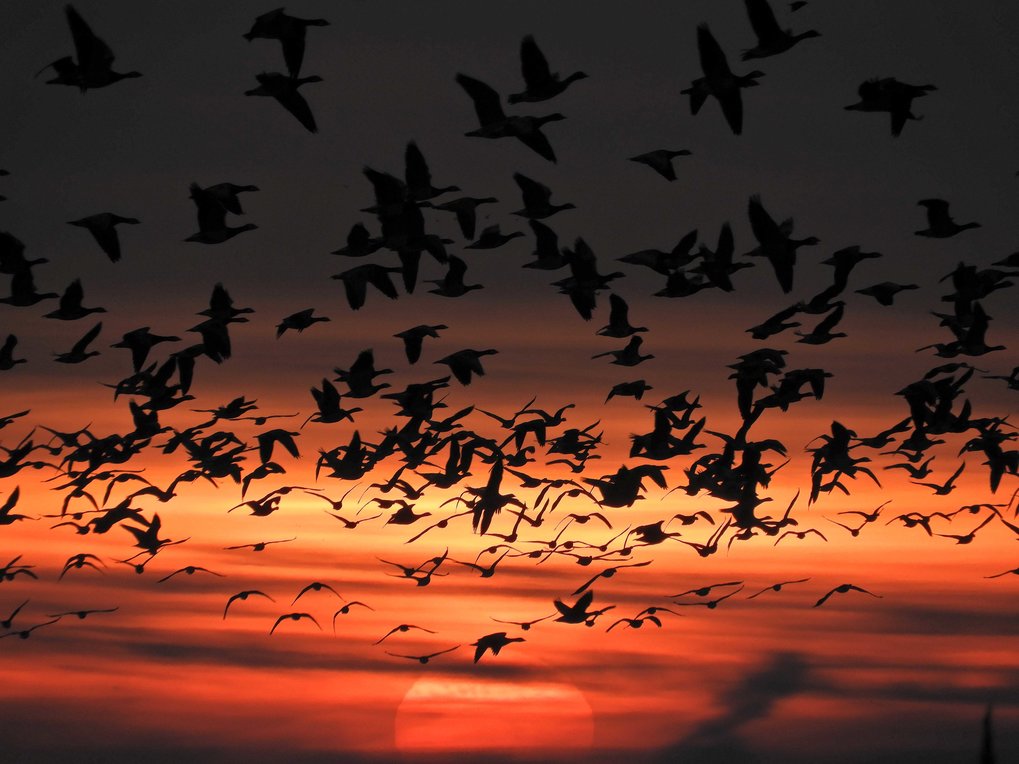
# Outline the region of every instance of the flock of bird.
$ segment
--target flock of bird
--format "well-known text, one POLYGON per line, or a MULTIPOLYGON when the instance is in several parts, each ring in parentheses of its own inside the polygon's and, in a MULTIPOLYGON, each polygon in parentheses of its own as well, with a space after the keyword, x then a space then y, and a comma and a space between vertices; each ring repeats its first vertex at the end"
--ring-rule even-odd
MULTIPOLYGON (((160 585, 194 576, 224 577, 223 620, 255 600, 278 601, 260 588, 232 592, 226 576, 199 565, 168 569, 165 551, 188 542, 172 534, 174 499, 190 482, 239 489, 240 502, 223 510, 267 518, 292 494, 319 501, 344 531, 370 522, 415 543, 439 542, 450 529, 470 527, 484 545, 473 560, 457 560, 446 551, 419 562, 380 560, 380 572, 425 588, 458 571, 492 579, 504 565, 566 561, 583 568, 584 581, 522 621, 491 617, 524 633, 546 621, 627 630, 655 627, 697 605, 710 610, 808 585, 809 578, 751 584, 738 580, 693 587, 626 615, 594 598, 611 600, 609 580, 688 549, 702 559, 754 538, 784 545, 836 532, 856 539, 880 524, 895 524, 966 545, 989 525, 1019 537, 1014 487, 1019 471, 1016 430, 1006 417, 977 413, 966 388, 978 375, 1019 392, 1019 366, 1004 374, 975 366, 976 358, 1005 349, 989 343, 988 298, 1019 275, 1019 252, 987 265, 964 263, 939 277, 943 340, 921 349, 938 359, 929 371, 900 390, 902 417, 877 434, 863 434, 838 421, 809 442, 810 485, 780 512, 768 511, 768 487, 789 458, 787 444, 758 434, 762 418, 823 397, 830 371, 788 366, 789 351, 759 344, 792 333, 799 344, 824 345, 847 335, 839 329, 857 294, 890 308, 899 293, 928 285, 882 281, 849 287, 860 265, 883 255, 848 245, 821 261, 831 268, 831 285, 746 329, 754 346, 728 366, 740 423, 733 433, 710 428, 697 393, 686 389, 639 408, 650 417, 650 430, 632 435, 628 463, 605 475, 595 469, 606 444, 598 414, 576 421, 572 402, 550 412, 530 401, 511 412, 468 406, 448 415, 443 392, 455 383, 467 387, 483 376, 496 348, 440 349, 432 362, 445 370, 395 390, 369 348, 316 384, 295 413, 266 413, 244 395, 211 407, 190 409, 204 420, 184 427, 176 407, 196 400, 191 391, 205 364, 231 361, 231 336, 255 310, 237 306, 224 285, 215 284, 192 343, 139 326, 108 346, 131 353, 122 379, 108 383, 117 406, 127 404, 133 428, 120 434, 28 424, 28 409, 0 417, 0 428, 23 426, 27 432, 0 445, 0 477, 7 487, 0 526, 39 521, 86 541, 115 531, 132 544, 116 562, 160 585), (887 508, 848 510, 808 526, 803 510, 862 476, 880 486, 880 471, 901 470, 932 496, 951 495, 963 470, 982 473, 992 500, 928 514, 887 508), (300 455, 306 428, 328 428, 337 440, 315 459, 314 485, 259 486, 278 482, 300 455), (46 475, 46 484, 62 496, 58 512, 19 512, 21 472, 46 475), (394 424, 376 437, 362 437, 356 417, 370 400, 393 406, 394 424), (165 488, 152 483, 136 465, 182 457, 188 464, 165 488), (669 516, 638 525, 626 519, 654 488, 662 490, 669 516), (958 464, 933 467, 934 449, 948 438, 960 443, 958 464), (964 533, 945 532, 955 521, 966 521, 964 533), (686 503, 697 499, 696 512, 675 512, 686 503), (414 510, 426 494, 432 511, 414 510)), ((592 356, 629 369, 656 358, 644 349, 648 328, 631 324, 629 304, 614 288, 624 272, 610 272, 583 238, 563 247, 548 220, 573 208, 545 184, 516 171, 522 207, 508 214, 525 221, 530 234, 492 224, 478 231, 478 207, 501 204, 494 196, 462 196, 457 185, 435 187, 422 150, 408 142, 403 177, 367 166, 363 173, 373 195, 335 257, 343 264, 337 274, 351 312, 376 299, 405 300, 419 288, 424 253, 445 270, 441 278, 422 280, 442 299, 461 299, 490 285, 470 282, 470 257, 533 235, 533 258, 520 266, 559 275, 549 286, 570 300, 582 329, 608 304, 608 321, 595 334, 627 344, 592 356), (455 216, 460 241, 430 231, 424 213, 455 216)), ((818 237, 794 238, 793 222, 773 215, 759 195, 745 203, 754 243, 738 256, 732 228, 724 224, 712 245, 691 230, 671 251, 643 250, 617 258, 627 267, 649 269, 662 279, 660 297, 683 299, 704 290, 738 291, 741 270, 764 268, 785 296, 797 289, 799 248, 819 246, 818 237)), ((531 35, 519 46, 523 88, 506 98, 469 73, 450 74, 472 105, 478 124, 463 135, 487 139, 514 138, 543 159, 556 163, 553 123, 565 118, 558 111, 535 116, 522 110, 589 86, 584 71, 559 76, 531 35)), ((311 133, 319 129, 300 87, 322 78, 301 75, 308 29, 330 22, 292 17, 280 9, 258 16, 244 38, 279 42, 286 72, 260 73, 248 96, 270 96, 311 133)), ((35 274, 45 258, 30 259, 16 235, 0 232, 0 272, 10 277, 9 294, 1 298, 9 326, 21 310, 47 310, 45 318, 74 323, 107 310, 87 306, 80 278, 58 293, 37 291, 35 274)), ((743 89, 761 85, 762 71, 736 74, 711 30, 702 23, 696 35, 702 73, 683 91, 695 115, 713 98, 733 135, 744 131, 743 89)), ((53 84, 94 91, 142 75, 114 71, 114 54, 72 6, 66 8, 75 53, 50 63, 53 84)), ((258 226, 232 223, 255 186, 224 182, 190 189, 199 228, 187 241, 215 247, 258 226)), ((885 78, 864 81, 848 110, 887 113, 895 137, 915 116, 912 102, 936 89, 885 78)), ((324 616, 295 608, 303 597, 325 596, 337 604, 330 621, 375 608, 368 602, 344 599, 329 583, 315 580, 265 620, 267 635, 323 627, 324 616)), ((766 0, 745 0, 755 40, 742 61, 776 57, 820 33, 783 30, 766 0)), ((66 619, 120 614, 117 605, 31 614, 30 597, 15 596, 0 636, 27 638, 66 619)), ((77 220, 114 264, 125 257, 117 228, 140 221, 105 211, 77 220)), ((423 322, 398 333, 409 369, 443 344, 444 325, 423 322)), ((954 222, 946 200, 925 198, 922 237, 953 238, 980 224, 954 222)), ((44 576, 26 550, 0 568, 3 596, 44 576)), ((690 151, 658 148, 631 158, 672 183, 677 177, 673 161, 690 151)), ((99 354, 100 321, 53 360, 78 365, 99 354)), ((816 609, 844 596, 884 597, 859 583, 827 583, 810 596, 816 609)), ((112 562, 84 551, 70 557, 54 578, 102 574, 112 562)), ((476 662, 526 638, 506 630, 479 635, 471 644, 476 662)), ((307 331, 330 319, 310 308, 279 318, 275 337, 307 331)), ((615 383, 605 398, 642 400, 653 387, 642 378, 615 383)), ((13 374, 25 362, 13 332, 0 349, 0 370, 13 374)), ((424 664, 461 647, 441 642, 425 654, 394 649, 390 655, 424 664)), ((403 622, 375 641, 390 648, 406 632, 435 635, 437 630, 403 622)), ((296 536, 227 547, 242 552, 301 542, 296 536)), ((1019 575, 1019 568, 987 576, 1019 575)))

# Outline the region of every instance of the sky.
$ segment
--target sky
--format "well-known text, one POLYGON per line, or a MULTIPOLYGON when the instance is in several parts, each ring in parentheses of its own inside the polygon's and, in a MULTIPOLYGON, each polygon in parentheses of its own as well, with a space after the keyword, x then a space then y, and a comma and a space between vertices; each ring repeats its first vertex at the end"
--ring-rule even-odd
MULTIPOLYGON (((964 462, 955 490, 939 496, 892 465, 905 459, 862 447, 878 483, 862 474, 810 503, 811 453, 835 421, 870 437, 910 415, 900 391, 942 363, 973 363, 939 375, 960 379, 974 419, 1015 415, 1017 391, 1000 378, 1014 369, 1019 311, 1008 287, 981 298, 995 352, 944 359, 920 347, 954 338, 932 313, 952 311, 950 274, 960 262, 985 270, 1017 249, 1016 57, 1019 10, 1009 3, 844 3, 772 4, 782 28, 821 33, 772 58, 738 60, 755 41, 743 2, 347 3, 288 5, 291 15, 330 22, 309 28, 301 75, 322 77, 301 87, 319 128, 312 134, 272 98, 245 96, 260 73, 286 71, 278 41, 243 38, 263 9, 248 3, 75 3, 76 10, 115 53, 114 70, 143 75, 85 92, 51 83, 47 64, 75 52, 62 2, 3 5, 0 227, 24 243, 38 291, 59 293, 77 277, 99 314, 71 322, 44 318, 55 299, 24 308, 0 303, 0 336, 17 335, 16 365, 0 373, 1 416, 29 410, 0 430, 2 448, 50 443, 48 428, 105 436, 133 429, 127 402, 108 387, 132 373, 128 352, 109 346, 137 327, 182 339, 153 348, 151 363, 200 340, 192 329, 217 283, 252 314, 229 328, 233 354, 221 363, 198 357, 190 399, 158 414, 177 433, 209 421, 208 411, 244 395, 268 422, 219 420, 201 433, 230 432, 247 445, 274 426, 297 432, 298 459, 276 450, 283 471, 242 487, 229 478, 180 484, 170 502, 143 495, 129 501, 170 540, 137 573, 122 561, 139 552, 123 522, 104 535, 54 524, 91 520, 89 499, 73 496, 61 514, 71 467, 21 465, 0 479, 0 498, 29 519, 0 525, 0 558, 39 576, 0 577, 0 619, 24 604, 0 644, 0 741, 15 761, 180 761, 448 761, 451 755, 511 761, 855 762, 976 760, 984 711, 993 704, 999 761, 1019 753, 1019 664, 1010 645, 1018 630, 1016 575, 988 578, 1016 567, 1015 538, 1014 472, 992 492, 982 454, 961 450, 976 431, 943 433, 925 482, 943 483, 964 462), (370 347, 390 393, 449 374, 437 360, 462 348, 489 349, 484 376, 439 390, 436 419, 465 410, 458 431, 504 440, 498 417, 571 405, 549 439, 572 427, 602 436, 593 458, 574 474, 531 438, 523 472, 537 478, 581 481, 613 475, 621 466, 663 465, 667 489, 646 480, 641 500, 621 508, 567 495, 540 527, 522 528, 516 550, 486 551, 501 539, 473 533, 457 495, 485 484, 492 466, 477 459, 460 485, 411 500, 422 519, 400 526, 381 487, 402 465, 394 454, 357 481, 316 474, 317 454, 404 424, 390 399, 342 399, 364 410, 337 424, 302 423, 317 410, 310 392, 370 347), (452 215, 422 207, 426 229, 468 264, 466 281, 484 286, 456 299, 428 293, 446 267, 424 255, 417 289, 391 300, 370 288, 364 307, 352 311, 334 275, 363 262, 398 263, 385 247, 362 261, 332 255, 356 222, 380 234, 366 167, 402 178, 408 141, 421 147, 436 186, 460 186, 433 204, 466 195, 499 199, 479 209, 478 224, 526 234, 495 250, 470 250, 452 215), (726 500, 683 491, 692 464, 741 427, 730 363, 761 347, 786 351, 786 369, 825 369, 825 394, 762 413, 751 435, 783 443, 760 515, 790 513, 805 538, 724 535, 714 555, 695 554, 725 522, 726 500), (588 74, 551 100, 506 106, 507 114, 564 115, 543 128, 558 157, 553 164, 515 140, 466 137, 479 123, 458 72, 508 94, 523 90, 518 49, 532 34, 555 72, 588 74), (568 249, 582 236, 604 273, 619 272, 586 322, 552 283, 568 272, 522 269, 535 248, 514 172, 550 186, 553 202, 575 205, 545 220, 568 249), (660 298, 666 277, 617 259, 646 248, 669 250, 690 230, 711 251, 725 222, 735 237, 735 289, 660 298), (831 253, 853 245, 881 254, 850 274, 839 338, 815 347, 788 331, 759 342, 746 330, 832 284, 831 253), (696 28, 706 22, 738 75, 759 68, 758 86, 743 89, 744 133, 734 136, 713 97, 693 116, 682 90, 701 75, 696 28), (686 390, 705 421, 692 453, 657 462, 629 454, 631 436, 652 429, 652 406, 686 390), (792 292, 784 294, 756 247, 747 209, 754 194, 776 221, 795 219, 794 237, 821 240, 799 250, 792 292), (254 184, 229 224, 258 226, 217 245, 184 241, 199 229, 189 185, 254 184), (888 114, 846 111, 862 82, 878 76, 936 88, 912 104, 916 116, 893 138, 888 114), (624 297, 652 359, 630 368, 592 357, 627 344, 595 333, 608 322, 608 292, 624 297), (636 564, 594 582, 594 608, 613 606, 590 626, 555 621, 555 606, 601 570, 636 564), (75 220, 103 211, 140 220, 118 228, 123 258, 113 263, 75 220), (949 238, 919 237, 928 198, 947 199, 954 220, 981 224, 949 238), (700 511, 708 516, 666 526, 680 537, 621 553, 624 530, 700 511), (892 520, 905 512, 952 512, 968 504, 993 505, 931 521, 934 533, 964 535, 988 519, 969 544, 892 520), (446 326, 411 365, 394 334, 421 323, 446 326), (659 148, 682 149, 673 183, 627 158, 659 148), (97 356, 77 366, 52 361, 101 319, 97 356), (853 291, 885 280, 917 285, 886 308, 853 291), (473 641, 500 631, 525 640, 473 662, 473 641), (331 320, 275 337, 282 317, 310 307, 331 320), (885 504, 881 518, 852 535, 831 521, 885 504), (435 556, 445 558, 425 587, 393 575, 435 556), (254 517, 242 503, 289 485, 276 513, 254 517), (558 538, 615 551, 592 562, 550 542, 558 538), (608 394, 613 385, 643 379, 651 386, 641 400, 608 394), (54 613, 117 608, 81 619, 71 614, 18 638, 54 613), (59 576, 70 557, 87 552, 100 560, 59 576), (336 515, 365 522, 347 529, 318 493, 344 502, 336 515), (647 607, 666 608, 655 622, 626 623, 647 607), (460 561, 488 565, 506 551, 490 578, 460 561), (843 582, 868 590, 843 593, 812 605, 843 582), (270 595, 231 602, 230 596, 250 589, 270 595), (707 595, 675 594, 728 581, 707 595), (271 541, 263 551, 225 548, 271 541), (313 581, 329 589, 294 596, 313 581)), ((163 488, 190 465, 181 451, 163 453, 166 432, 122 466, 163 488)), ((110 475, 87 488, 102 509, 124 500, 144 482, 108 483, 110 475)), ((507 474, 502 486, 537 515, 540 493, 507 474)), ((497 514, 490 533, 510 534, 515 515, 497 514)), ((63 454, 39 450, 22 460, 59 464, 63 454)), ((797 314, 803 333, 825 316, 797 314)), ((260 458, 249 450, 240 466, 248 475, 260 458)), ((428 460, 442 468, 447 443, 428 460)))

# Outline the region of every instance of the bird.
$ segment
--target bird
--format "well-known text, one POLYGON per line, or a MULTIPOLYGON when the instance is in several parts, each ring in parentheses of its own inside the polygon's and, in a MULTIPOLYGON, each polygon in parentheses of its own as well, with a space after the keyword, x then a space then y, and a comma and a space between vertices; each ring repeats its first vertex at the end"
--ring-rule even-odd
POLYGON ((388 267, 372 263, 356 266, 332 277, 343 282, 346 298, 352 310, 359 310, 365 303, 367 292, 367 286, 370 284, 387 297, 394 300, 398 298, 397 290, 389 274, 399 272, 402 268, 394 267, 388 267))
POLYGON ((595 611, 587 610, 593 601, 595 594, 594 589, 589 589, 580 595, 572 606, 559 599, 554 599, 553 604, 559 614, 555 621, 565 623, 576 624, 583 623, 592 624, 597 617, 616 607, 611 605, 595 611))
POLYGON ((272 635, 280 624, 288 620, 298 621, 304 619, 308 619, 318 627, 320 631, 322 630, 320 625, 312 614, 300 612, 296 612, 292 613, 284 614, 277 618, 269 633, 272 635))
POLYGON ((194 573, 199 572, 207 573, 219 577, 225 577, 224 574, 217 573, 200 566, 189 565, 179 569, 157 580, 157 583, 162 583, 172 578, 177 575, 182 573, 188 576, 194 575, 194 573))
POLYGON ((931 199, 919 200, 918 205, 925 207, 927 216, 928 228, 916 231, 914 235, 932 238, 948 238, 969 229, 981 227, 979 222, 970 222, 963 224, 958 224, 949 216, 949 204, 945 199, 931 199))
POLYGON ((100 354, 98 351, 88 350, 88 346, 97 338, 102 329, 102 322, 99 322, 74 344, 71 349, 65 352, 55 354, 55 361, 67 364, 75 364, 83 362, 89 358, 100 354))
POLYGON ((797 249, 802 246, 812 246, 821 242, 813 236, 802 239, 793 239, 783 227, 778 225, 763 206, 760 196, 752 195, 748 203, 748 214, 752 231, 759 244, 759 248, 750 254, 766 257, 773 269, 783 293, 792 291, 797 249))
POLYGON ((300 333, 314 324, 320 322, 327 322, 331 320, 327 317, 323 316, 314 316, 314 307, 296 312, 285 317, 281 321, 276 327, 276 336, 278 340, 288 329, 293 329, 300 333))
POLYGON ((18 364, 28 362, 23 358, 14 358, 14 349, 18 342, 18 338, 14 334, 9 334, 4 343, 0 348, 0 371, 8 371, 18 364))
POLYGON ((291 16, 285 13, 282 7, 257 16, 250 30, 242 36, 250 42, 255 39, 275 39, 280 42, 286 65, 291 78, 298 77, 303 61, 306 42, 306 31, 309 26, 328 26, 329 22, 324 19, 304 19, 291 16))
POLYGON ((238 194, 248 192, 256 192, 260 190, 257 186, 248 184, 244 185, 227 182, 223 182, 203 188, 204 192, 210 197, 216 199, 229 212, 236 215, 244 214, 238 194))
POLYGON ((812 29, 795 35, 789 30, 784 30, 779 26, 773 11, 767 0, 745 0, 745 5, 751 25, 757 38, 757 43, 754 47, 744 51, 742 55, 743 61, 777 55, 788 50, 802 40, 821 36, 819 32, 812 29))
POLYGON ((68 285, 59 299, 58 309, 45 314, 43 317, 60 320, 77 320, 91 314, 96 313, 106 312, 105 308, 100 307, 88 308, 83 306, 83 287, 80 279, 76 279, 68 285))
POLYGON ((641 335, 633 335, 626 346, 619 350, 608 351, 593 355, 592 359, 611 355, 615 358, 611 363, 623 366, 634 366, 655 357, 651 354, 641 355, 640 348, 643 341, 641 335))
POLYGON ((459 187, 455 185, 440 187, 433 186, 430 171, 422 152, 414 141, 410 141, 405 150, 405 175, 407 198, 414 202, 422 202, 446 193, 460 191, 459 187))
POLYGON ((565 119, 564 115, 555 113, 539 117, 531 116, 508 116, 504 113, 499 94, 486 83, 459 72, 455 79, 472 100, 480 127, 464 134, 469 137, 480 137, 492 139, 514 137, 548 161, 556 163, 556 155, 550 143, 541 129, 547 123, 565 119))
POLYGON ((109 46, 93 32, 87 23, 71 4, 65 5, 65 14, 70 27, 74 44, 76 61, 70 56, 63 57, 46 66, 40 72, 52 68, 56 74, 55 78, 48 80, 47 84, 75 86, 83 93, 89 89, 96 89, 108 86, 125 79, 141 77, 141 73, 136 71, 115 72, 112 67, 115 57, 109 46))
POLYGON ((672 159, 682 156, 688 156, 693 153, 686 149, 671 150, 667 149, 657 149, 634 156, 629 157, 629 161, 640 163, 649 167, 668 181, 675 181, 677 178, 672 159))
POLYGON ((448 355, 433 363, 447 365, 456 379, 464 386, 470 385, 474 375, 484 376, 485 372, 481 364, 481 357, 497 354, 498 350, 492 349, 477 350, 467 348, 448 355))
POLYGON ((304 594, 311 592, 317 592, 325 590, 330 592, 339 598, 343 599, 336 590, 326 583, 316 581, 307 585, 301 589, 292 602, 294 605, 304 594))
POLYGON ((843 594, 852 591, 857 591, 871 596, 877 598, 882 598, 882 596, 873 593, 865 589, 852 584, 845 583, 837 586, 822 596, 813 606, 815 608, 824 604, 829 598, 835 594, 843 594))
POLYGON ((455 213, 460 231, 466 239, 473 239, 475 235, 477 215, 477 208, 484 204, 496 203, 498 199, 491 197, 466 197, 466 196, 438 204, 427 203, 430 208, 455 213))
POLYGON ((454 255, 449 255, 447 263, 447 273, 442 279, 430 280, 428 282, 436 285, 435 289, 430 289, 429 293, 451 298, 461 297, 471 291, 484 288, 482 284, 466 284, 464 280, 467 269, 467 265, 465 261, 454 255))
POLYGON ((259 590, 244 590, 229 597, 223 611, 223 619, 225 620, 230 607, 236 600, 245 601, 250 597, 257 595, 266 598, 272 602, 276 602, 271 596, 259 590))
POLYGON ((403 341, 406 356, 409 364, 414 364, 420 359, 424 338, 439 338, 439 332, 448 329, 447 325, 441 324, 430 325, 426 324, 421 324, 393 335, 403 341))
POLYGON ((388 655, 417 661, 424 666, 432 659, 440 655, 448 653, 459 649, 460 645, 457 645, 446 649, 423 655, 407 655, 394 653, 386 651, 388 655))
POLYGON ((103 251, 112 262, 119 262, 121 258, 121 247, 118 234, 115 227, 120 224, 137 224, 141 222, 136 218, 122 216, 114 213, 104 212, 92 215, 73 221, 69 221, 69 224, 87 229, 92 235, 103 251))
POLYGON ((56 293, 50 292, 42 293, 37 291, 32 271, 27 268, 14 274, 10 283, 10 295, 0 299, 0 303, 6 304, 16 307, 31 307, 44 300, 51 299, 58 297, 56 293))
POLYGON ((809 581, 810 577, 799 579, 779 582, 767 587, 747 597, 747 599, 754 599, 767 592, 772 591, 777 592, 781 591, 783 587, 790 584, 803 583, 809 581))
POLYGON ((560 94, 573 82, 589 77, 585 72, 577 71, 562 79, 558 73, 552 73, 544 55, 531 34, 523 38, 520 48, 521 69, 526 89, 520 93, 510 94, 507 99, 510 104, 525 102, 537 102, 547 100, 560 94))
POLYGON ((895 138, 900 135, 907 120, 920 120, 911 112, 913 100, 937 89, 934 85, 924 85, 916 86, 900 82, 894 78, 874 78, 864 82, 858 87, 859 102, 844 107, 844 109, 867 112, 889 112, 891 117, 891 133, 895 138))
POLYGON ((625 338, 639 332, 647 332, 647 327, 640 326, 636 327, 631 325, 628 319, 629 307, 625 299, 615 293, 611 293, 609 297, 610 307, 609 323, 597 331, 597 335, 618 338, 625 338))
POLYGON ((492 655, 498 655, 502 649, 510 643, 527 641, 522 637, 508 637, 506 632, 498 632, 483 636, 470 645, 476 647, 473 660, 476 665, 487 651, 491 651, 492 655))
POLYGON ((892 306, 896 295, 901 291, 919 289, 918 285, 914 284, 901 284, 885 281, 855 291, 860 294, 873 297, 880 304, 884 306, 892 306))
POLYGON ((277 72, 264 72, 257 75, 258 87, 245 91, 243 95, 272 97, 291 114, 311 133, 317 133, 318 129, 314 116, 308 103, 298 90, 305 84, 322 82, 322 78, 316 75, 305 77, 288 76, 277 72))
POLYGON ((521 189, 524 207, 512 213, 530 219, 544 219, 564 210, 575 209, 575 205, 571 203, 557 204, 552 204, 550 200, 552 191, 549 187, 516 171, 513 176, 514 180, 521 189))
POLYGON ((680 92, 689 96, 691 113, 696 115, 708 96, 714 96, 718 101, 728 125, 735 135, 741 135, 743 127, 743 108, 741 92, 743 88, 757 86, 757 80, 765 74, 756 70, 744 75, 736 75, 731 70, 725 55, 707 24, 700 24, 697 28, 697 40, 699 56, 703 76, 693 81, 690 87, 680 92))
POLYGON ((240 226, 227 226, 226 221, 226 214, 230 211, 219 194, 211 193, 192 181, 189 188, 189 195, 196 206, 198 219, 199 231, 186 238, 185 241, 207 244, 220 244, 241 233, 251 230, 257 229, 257 225, 252 223, 246 223, 240 226))
POLYGON ((434 635, 436 632, 432 630, 412 624, 400 624, 392 629, 372 644, 377 645, 386 640, 390 636, 396 633, 406 633, 412 629, 420 630, 434 635))

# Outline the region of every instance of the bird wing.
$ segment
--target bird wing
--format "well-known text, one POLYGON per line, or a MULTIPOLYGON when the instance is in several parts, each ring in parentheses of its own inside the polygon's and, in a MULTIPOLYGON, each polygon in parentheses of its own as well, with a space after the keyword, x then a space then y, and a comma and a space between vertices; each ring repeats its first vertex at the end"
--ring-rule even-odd
POLYGON ((697 29, 697 35, 698 49, 701 67, 705 76, 709 78, 732 76, 726 57, 722 49, 706 24, 700 24, 697 29))
POLYGON ((490 86, 476 79, 463 74, 456 74, 456 81, 467 93, 473 102, 475 111, 481 126, 484 126, 504 121, 506 117, 502 108, 499 94, 490 86))
POLYGON ((526 86, 529 91, 539 89, 548 83, 552 78, 547 60, 531 35, 527 35, 522 40, 520 49, 521 69, 526 86))
POLYGON ((774 13, 767 0, 745 0, 745 4, 751 25, 758 40, 762 44, 777 37, 781 37, 783 33, 778 24, 774 13))
POLYGON ((95 35, 89 26, 73 6, 67 5, 65 9, 66 16, 71 30, 77 57, 77 62, 80 69, 87 72, 94 72, 98 70, 108 70, 115 57, 112 51, 105 42, 95 35))
POLYGON ((551 194, 551 190, 545 185, 518 172, 513 175, 515 181, 521 189, 524 205, 527 210, 539 208, 548 205, 551 194))

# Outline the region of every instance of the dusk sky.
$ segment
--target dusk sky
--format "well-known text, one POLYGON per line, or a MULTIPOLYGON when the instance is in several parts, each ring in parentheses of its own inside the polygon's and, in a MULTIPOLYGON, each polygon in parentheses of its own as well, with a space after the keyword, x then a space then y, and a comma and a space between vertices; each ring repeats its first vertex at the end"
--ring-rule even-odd
POLYGON ((316 120, 314 134, 272 97, 247 96, 263 73, 288 73, 280 40, 244 37, 265 9, 246 2, 80 2, 73 7, 114 53, 113 71, 142 73, 100 88, 48 84, 77 53, 63 2, 6 3, 0 10, 1 231, 0 340, 16 335, 0 383, 0 575, 0 758, 16 761, 441 761, 826 762, 978 761, 983 714, 992 705, 997 761, 1019 760, 1016 395, 1019 310, 1009 273, 1019 276, 1019 151, 1016 144, 1019 9, 1012 3, 841 2, 771 3, 782 29, 819 31, 778 55, 740 61, 757 39, 740 0, 603 4, 575 2, 309 2, 285 8, 308 25, 300 91, 316 120), (425 155, 434 186, 461 189, 398 203, 481 287, 456 298, 431 293, 448 269, 425 251, 413 293, 395 269, 396 300, 369 286, 363 308, 352 310, 337 275, 367 263, 401 267, 392 237, 364 258, 336 256, 353 225, 384 235, 366 168, 403 180, 410 141, 425 155), (332 477, 318 454, 342 454, 354 436, 374 447, 410 420, 387 395, 451 374, 439 360, 464 349, 483 350, 484 376, 435 388, 433 412, 416 429, 435 436, 423 465, 397 450, 352 479, 332 477), (155 345, 142 369, 204 342, 195 330, 217 283, 248 313, 214 328, 230 336, 228 358, 198 346, 190 388, 175 365, 161 397, 112 393, 134 371, 129 351, 109 347, 139 327, 180 339, 155 345), (536 248, 515 172, 551 188, 551 203, 574 205, 542 219, 568 251, 588 246, 607 281, 586 321, 558 285, 572 270, 525 268, 536 248), (742 96, 742 134, 734 134, 713 94, 693 116, 685 89, 702 76, 697 29, 706 23, 736 75, 763 72, 742 96), (479 119, 458 73, 494 87, 507 115, 563 115, 540 128, 556 154, 553 163, 515 138, 478 139, 479 119), (372 349, 380 391, 364 397, 333 380, 353 418, 323 424, 311 392, 372 349), (221 216, 224 210, 190 186, 253 185, 224 224, 258 226, 213 244, 185 240, 200 231, 195 194, 221 216), (523 91, 520 44, 530 34, 559 75, 587 74, 547 100, 509 104, 506 96, 523 91), (846 110, 875 77, 926 87, 897 138, 888 111, 846 110), (782 289, 748 213, 756 195, 785 243, 816 236, 796 252, 793 287, 782 289), (618 259, 649 248, 669 252, 694 229, 696 245, 672 273, 704 288, 687 297, 660 297, 667 275, 618 259), (488 225, 523 234, 494 249, 475 249, 442 204, 464 196, 498 200, 478 207, 475 239, 488 225), (57 299, 13 306, 28 273, 38 293, 58 293, 80 278, 86 305, 106 309, 73 321, 47 318, 57 299), (755 422, 738 408, 735 363, 764 348, 786 353, 752 394, 755 422), (624 299, 648 360, 632 366, 609 363, 632 337, 606 337, 610 294, 624 299), (116 226, 122 257, 115 263, 76 221, 101 212, 138 220, 116 226), (499 467, 506 504, 484 534, 472 531, 472 508, 499 467), (705 274, 726 223, 735 241, 730 291, 711 284, 705 274), (193 455, 208 437, 238 451, 239 483, 193 455), (479 444, 468 473, 444 488, 428 477, 470 441, 479 444), (636 497, 616 507, 599 487, 627 469, 645 473, 636 497), (955 224, 980 223, 933 238, 922 200, 945 199, 955 224), (292 434, 299 458, 278 445, 261 478, 258 435, 279 427, 292 434), (421 325, 444 325, 411 365, 396 333, 421 325), (822 262, 852 245, 869 254, 825 300, 837 269, 822 262), (682 150, 671 182, 631 157, 658 149, 682 150), (630 450, 633 437, 653 433, 656 410, 669 425, 664 456, 630 450), (567 407, 539 441, 528 431, 518 452, 508 428, 567 407), (736 437, 725 481, 699 492, 693 484, 736 437), (822 395, 803 382, 782 409, 773 402, 799 370, 826 373, 822 395), (100 320, 103 327, 83 364, 54 362, 100 320), (909 286, 888 307, 856 291, 885 281, 909 286), (310 308, 330 320, 276 335, 283 318, 310 308), (840 470, 822 461, 842 425, 853 432, 840 470), (792 327, 760 340, 748 331, 787 308, 792 327), (257 403, 244 420, 207 413, 240 397, 257 403), (139 430, 128 401, 158 416, 158 435, 139 430), (590 443, 581 455, 555 452, 570 428, 590 443), (839 337, 817 344, 797 342, 827 318, 839 337), (475 660, 475 642, 500 633, 514 641, 475 660), (260 518, 245 504, 280 490, 277 509, 260 518), (102 439, 136 451, 118 464, 94 445, 102 439), (150 551, 133 544, 158 514, 162 526, 150 551), (596 593, 585 618, 564 615, 585 589, 596 593), (674 537, 641 543, 639 530, 661 522, 674 537), (131 513, 102 533, 96 523, 120 503, 131 513), (742 472, 757 445, 780 442, 761 453, 764 472, 742 472), (664 401, 684 393, 700 407, 669 412, 664 401), (403 525, 397 499, 428 515, 403 525), (641 380, 647 388, 639 399, 612 388, 641 380), (910 408, 904 388, 935 396, 910 408), (175 496, 132 493, 175 483, 175 496), (861 442, 902 423, 880 446, 861 442), (396 475, 421 496, 385 485, 396 475))

